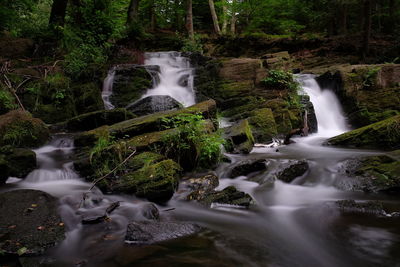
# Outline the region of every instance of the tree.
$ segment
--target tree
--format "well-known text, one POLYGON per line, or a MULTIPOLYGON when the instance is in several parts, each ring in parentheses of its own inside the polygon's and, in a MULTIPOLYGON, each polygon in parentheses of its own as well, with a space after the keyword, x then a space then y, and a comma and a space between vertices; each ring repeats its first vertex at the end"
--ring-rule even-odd
POLYGON ((363 35, 363 39, 362 54, 362 58, 365 59, 369 53, 369 47, 371 32, 371 25, 372 23, 371 18, 371 14, 372 0, 363 0, 363 12, 364 16, 363 35))
POLYGON ((131 0, 129 6, 128 10, 127 23, 129 26, 133 21, 137 21, 138 20, 139 10, 139 6, 140 0, 131 0))
POLYGON ((187 3, 186 10, 186 27, 188 34, 189 38, 192 40, 194 40, 194 36, 193 19, 193 4, 192 0, 187 0, 186 5, 187 3))
POLYGON ((227 25, 228 23, 227 18, 228 14, 226 13, 228 13, 228 9, 226 0, 222 0, 222 13, 223 11, 222 18, 222 34, 226 34, 227 32, 227 25))
POLYGON ((213 0, 209 0, 210 11, 212 16, 215 33, 218 35, 221 35, 221 31, 219 25, 217 14, 215 8, 214 2, 213 0))
POLYGON ((68 2, 68 0, 53 0, 49 22, 49 26, 55 28, 58 26, 64 26, 65 22, 66 11, 68 2))
POLYGON ((231 18, 231 34, 234 35, 236 34, 236 23, 237 19, 236 12, 237 12, 236 7, 236 0, 232 0, 232 8, 231 13, 232 11, 231 18))

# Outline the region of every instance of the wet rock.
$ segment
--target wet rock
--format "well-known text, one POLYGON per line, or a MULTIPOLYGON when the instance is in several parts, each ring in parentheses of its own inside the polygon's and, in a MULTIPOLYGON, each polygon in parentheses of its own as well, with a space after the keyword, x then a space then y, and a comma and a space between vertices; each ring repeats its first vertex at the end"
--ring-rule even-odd
POLYGON ((45 124, 39 119, 33 118, 32 115, 28 112, 20 110, 14 110, 0 116, 0 145, 12 145, 18 147, 36 147, 44 144, 47 140, 49 136, 49 131, 45 124))
POLYGON ((248 120, 243 120, 238 122, 234 125, 224 129, 225 133, 224 132, 224 137, 227 141, 226 148, 228 152, 237 153, 243 153, 247 154, 250 153, 254 145, 254 138, 251 130, 249 124, 248 120))
POLYGON ((359 214, 372 215, 385 216, 386 214, 382 203, 378 201, 358 202, 357 202, 353 200, 342 200, 340 201, 336 201, 336 204, 339 209, 342 213, 355 213, 359 214))
POLYGON ((310 102, 310 97, 307 95, 302 95, 301 98, 300 102, 304 109, 307 113, 307 119, 308 133, 314 133, 318 132, 318 124, 315 112, 314 107, 311 101, 310 102))
POLYGON ((160 217, 158 208, 152 203, 144 203, 141 207, 141 213, 146 219, 153 220, 158 220, 159 218, 160 217))
POLYGON ((236 166, 234 167, 229 175, 229 177, 234 178, 240 176, 245 176, 251 173, 256 172, 262 171, 267 169, 267 167, 266 163, 264 159, 260 159, 256 160, 249 160, 242 162, 241 162, 236 166))
POLYGON ((371 148, 384 149, 394 149, 399 148, 400 140, 400 115, 398 115, 388 119, 345 133, 334 137, 327 140, 326 145, 333 145, 351 147, 371 148))
MULTIPOLYGON (((396 194, 400 194, 400 160, 393 157, 392 156, 383 155, 359 158, 357 159, 351 159, 344 162, 340 171, 354 180, 351 189, 356 190, 362 190, 366 192, 372 192, 376 193, 379 192, 396 194)), ((395 155, 397 152, 391 152, 395 155)))
POLYGON ((125 109, 121 108, 110 110, 101 110, 83 114, 70 119, 67 121, 56 125, 52 127, 60 130, 64 129, 70 131, 86 131, 100 127, 104 125, 110 125, 136 117, 130 112, 125 109))
POLYGON ((125 107, 129 104, 141 98, 141 97, 146 91, 152 87, 153 81, 153 77, 152 73, 156 72, 159 68, 155 66, 145 66, 139 65, 127 64, 125 65, 120 65, 115 68, 115 75, 113 85, 113 92, 110 98, 112 103, 116 107, 125 107))
POLYGON ((125 242, 129 244, 135 244, 139 245, 150 244, 171 240, 187 236, 194 234, 200 231, 201 229, 200 227, 194 224, 182 222, 169 222, 147 221, 142 221, 140 222, 132 222, 128 224, 125 238, 125 242))
POLYGON ((251 126, 253 135, 255 139, 255 142, 260 143, 267 143, 272 142, 273 138, 278 135, 277 126, 275 120, 274 115, 271 109, 267 108, 259 109, 250 112, 248 120, 251 126))
POLYGON ((164 202, 170 199, 178 186, 179 180, 181 176, 181 168, 178 164, 171 160, 164 160, 153 164, 147 165, 141 168, 136 171, 125 174, 117 180, 117 184, 113 187, 113 191, 131 194, 148 199, 155 202, 164 202))
POLYGON ((0 152, 0 184, 5 182, 9 176, 14 177, 23 178, 29 174, 33 170, 36 168, 36 154, 32 151, 28 149, 10 148, 7 152, 5 148, 8 146, 4 146, 0 152))
POLYGON ((308 171, 309 167, 308 162, 306 161, 289 161, 289 163, 283 165, 282 167, 283 169, 276 174, 277 179, 281 180, 287 183, 291 183, 294 179, 303 175, 308 171))
POLYGON ((0 249, 7 254, 18 255, 34 255, 43 254, 49 248, 54 246, 59 243, 64 239, 65 229, 57 210, 58 208, 57 199, 44 192, 33 190, 17 190, 0 194, 0 222, 0 249))
POLYGON ((211 99, 184 109, 161 112, 132 119, 117 123, 108 127, 101 127, 78 135, 75 139, 75 145, 79 146, 92 145, 96 142, 101 135, 108 132, 108 133, 117 138, 125 138, 165 130, 166 127, 172 127, 171 123, 166 120, 182 114, 194 114, 201 113, 205 119, 216 119, 216 105, 215 101, 211 99))
POLYGON ((136 115, 141 116, 151 114, 158 112, 179 109, 183 107, 180 103, 173 98, 167 95, 157 95, 153 96, 149 96, 139 100, 131 104, 129 104, 126 108, 132 112, 136 115))
POLYGON ((221 191, 216 191, 211 193, 207 195, 203 198, 199 200, 199 202, 205 204, 206 206, 210 206, 213 203, 232 205, 237 206, 248 207, 254 202, 251 196, 243 192, 239 191, 233 186, 229 186, 221 191))
POLYGON ((187 195, 186 193, 184 199, 191 200, 198 200, 203 199, 206 195, 211 193, 219 184, 219 180, 217 176, 213 174, 207 174, 207 175, 195 178, 183 178, 182 182, 180 184, 179 192, 189 192, 187 195))

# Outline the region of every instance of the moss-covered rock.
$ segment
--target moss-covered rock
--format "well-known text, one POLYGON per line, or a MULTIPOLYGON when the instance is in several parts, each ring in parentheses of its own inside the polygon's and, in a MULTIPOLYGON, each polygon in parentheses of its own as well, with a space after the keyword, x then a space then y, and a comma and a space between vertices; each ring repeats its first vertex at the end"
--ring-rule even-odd
POLYGON ((391 118, 366 126, 343 134, 332 138, 327 141, 327 144, 334 145, 352 147, 374 148, 381 149, 395 149, 399 147, 400 141, 400 114, 391 118))
POLYGON ((101 85, 96 82, 91 82, 89 83, 83 83, 75 84, 71 85, 74 96, 75 102, 75 107, 78 114, 82 114, 100 110, 104 109, 104 104, 101 95, 101 85))
POLYGON ((150 71, 156 71, 155 67, 150 67, 138 65, 120 65, 115 68, 115 75, 113 85, 113 93, 110 98, 111 101, 115 107, 125 107, 129 104, 139 99, 146 91, 152 87, 152 82, 153 80, 150 71))
POLYGON ((263 68, 262 62, 260 59, 244 58, 235 58, 231 59, 222 61, 222 67, 219 74, 222 79, 228 80, 233 82, 244 81, 250 81, 254 83, 252 84, 257 84, 266 76, 267 72, 265 68, 263 68))
POLYGON ((128 120, 106 127, 101 127, 101 129, 96 129, 83 133, 75 138, 75 144, 79 146, 90 145, 95 143, 99 136, 105 132, 108 132, 112 136, 116 138, 128 138, 149 133, 161 131, 172 127, 170 119, 183 114, 202 114, 203 118, 215 120, 216 118, 216 104, 214 100, 208 100, 184 109, 161 112, 128 120))
POLYGON ((147 164, 135 171, 122 176, 118 181, 116 186, 114 186, 114 190, 135 195, 138 197, 142 197, 157 202, 163 202, 170 199, 177 188, 179 183, 181 168, 178 164, 171 160, 164 160, 154 164, 147 164))
POLYGON ((211 193, 207 195, 203 198, 199 200, 199 202, 207 206, 211 206, 212 203, 232 205, 237 206, 248 207, 254 202, 251 196, 243 192, 239 191, 233 186, 229 186, 221 191, 216 191, 211 193))
POLYGON ((25 111, 19 110, 14 110, 0 116, 0 145, 12 145, 18 147, 36 147, 41 145, 45 143, 49 136, 49 131, 45 124, 39 119, 33 118, 31 114, 25 111))
POLYGON ((0 115, 4 114, 18 107, 16 104, 14 97, 4 88, 3 88, 1 84, 0 85, 0 115))
POLYGON ((0 153, 0 184, 5 182, 9 176, 14 177, 23 178, 36 168, 36 154, 32 151, 28 149, 14 148, 7 149, 5 152, 5 145, 0 153))
POLYGON ((224 137, 227 141, 226 148, 228 152, 237 153, 246 153, 244 154, 250 153, 254 145, 255 140, 254 139, 248 120, 245 119, 240 121, 234 125, 230 127, 224 129, 225 133, 224 132, 224 137))
POLYGON ((132 113, 123 108, 118 108, 111 110, 101 110, 83 114, 72 118, 65 122, 56 125, 57 128, 65 129, 69 131, 86 131, 106 125, 110 125, 126 120, 131 119, 135 117, 132 113))
POLYGON ((289 161, 288 163, 282 166, 282 170, 281 170, 276 174, 277 179, 281 180, 287 183, 291 183, 294 179, 303 175, 308 171, 309 167, 309 165, 307 161, 289 161))
POLYGON ((255 141, 259 143, 264 143, 271 142, 273 137, 274 137, 278 134, 277 127, 274 116, 271 109, 267 108, 262 108, 264 109, 259 109, 255 110, 250 113, 250 117, 248 119, 255 141))

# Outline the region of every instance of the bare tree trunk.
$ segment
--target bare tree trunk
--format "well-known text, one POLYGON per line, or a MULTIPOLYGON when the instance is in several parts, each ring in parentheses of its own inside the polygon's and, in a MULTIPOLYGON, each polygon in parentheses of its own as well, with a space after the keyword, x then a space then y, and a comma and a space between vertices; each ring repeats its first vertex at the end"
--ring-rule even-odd
POLYGON ((189 38, 192 40, 194 40, 194 36, 193 19, 193 15, 192 0, 187 0, 187 4, 186 21, 186 27, 188 34, 189 38))
POLYGON ((371 16, 371 9, 372 5, 371 0, 364 0, 364 4, 363 9, 364 16, 363 35, 363 37, 362 58, 365 60, 369 53, 369 45, 371 33, 371 23, 372 25, 371 16))
POLYGON ((53 0, 49 22, 49 26, 54 28, 58 26, 64 26, 65 21, 66 11, 68 0, 53 0))
POLYGON ((133 21, 137 21, 138 19, 139 4, 140 0, 131 0, 130 3, 128 10, 127 23, 128 25, 132 23, 133 21))
POLYGON ((222 0, 223 2, 223 7, 222 5, 223 10, 222 25, 222 34, 224 34, 224 36, 227 32, 227 27, 228 23, 227 18, 227 10, 228 12, 226 0, 222 0))
POLYGON ((219 24, 218 19, 215 8, 214 1, 215 0, 209 0, 210 11, 212 16, 215 33, 218 35, 221 35, 221 32, 219 24))
POLYGON ((232 8, 231 25, 231 34, 234 35, 236 34, 236 23, 237 19, 236 14, 236 0, 232 0, 232 8))

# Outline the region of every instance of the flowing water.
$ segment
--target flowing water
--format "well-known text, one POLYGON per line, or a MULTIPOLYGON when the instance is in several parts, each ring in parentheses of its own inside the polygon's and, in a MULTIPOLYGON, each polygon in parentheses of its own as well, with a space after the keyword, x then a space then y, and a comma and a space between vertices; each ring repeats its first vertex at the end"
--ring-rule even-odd
POLYGON ((175 99, 186 107, 195 104, 195 96, 193 86, 194 70, 190 65, 190 61, 188 58, 184 57, 178 52, 154 52, 152 53, 145 53, 145 65, 155 65, 160 67, 160 71, 156 80, 158 83, 154 84, 152 89, 148 90, 144 97, 155 95, 168 95, 175 99))
POLYGON ((115 68, 111 68, 113 69, 110 69, 107 76, 104 80, 103 83, 102 93, 102 97, 105 109, 108 110, 113 109, 115 108, 113 104, 111 103, 110 98, 110 97, 112 94, 113 85, 115 76, 115 68))
MULTIPOLYGON (((143 247, 127 246, 123 243, 127 222, 145 220, 144 211, 150 204, 133 196, 105 195, 96 188, 88 194, 89 185, 74 172, 71 161, 74 151, 72 136, 56 135, 48 145, 36 150, 39 168, 31 173, 24 180, 10 179, 6 190, 25 188, 43 190, 59 198, 60 205, 59 210, 67 230, 66 240, 50 255, 60 261, 66 262, 73 266, 179 266, 333 266, 400 266, 400 231, 398 218, 387 216, 380 217, 374 216, 346 215, 339 212, 334 202, 338 200, 353 199, 358 201, 379 200, 394 211, 400 211, 399 198, 348 191, 350 178, 338 170, 343 160, 360 156, 380 154, 380 152, 326 147, 320 145, 327 137, 346 131, 346 124, 334 95, 320 88, 311 76, 300 76, 303 87, 313 102, 318 120, 319 132, 308 137, 295 139, 296 143, 275 148, 256 147, 250 155, 227 155, 232 161, 220 165, 216 172, 220 178, 219 190, 231 184, 250 194, 258 204, 249 210, 219 204, 210 209, 191 203, 171 200, 166 207, 159 207, 162 219, 172 217, 176 220, 193 222, 205 228, 197 235, 143 247), (309 162, 310 167, 307 173, 288 184, 275 179, 275 174, 283 164, 291 160, 305 160, 309 162), (226 175, 238 162, 250 159, 266 159, 268 171, 230 179, 226 175), (109 215, 109 220, 104 224, 88 225, 82 224, 82 218, 92 218, 103 215, 107 207, 118 201, 121 205, 109 215)), ((176 62, 163 54, 146 59, 148 64, 164 61, 167 69, 176 62)), ((162 70, 160 76, 172 70, 162 70)), ((190 97, 184 101, 194 101, 190 97)), ((180 72, 177 65, 174 70, 180 72)))

